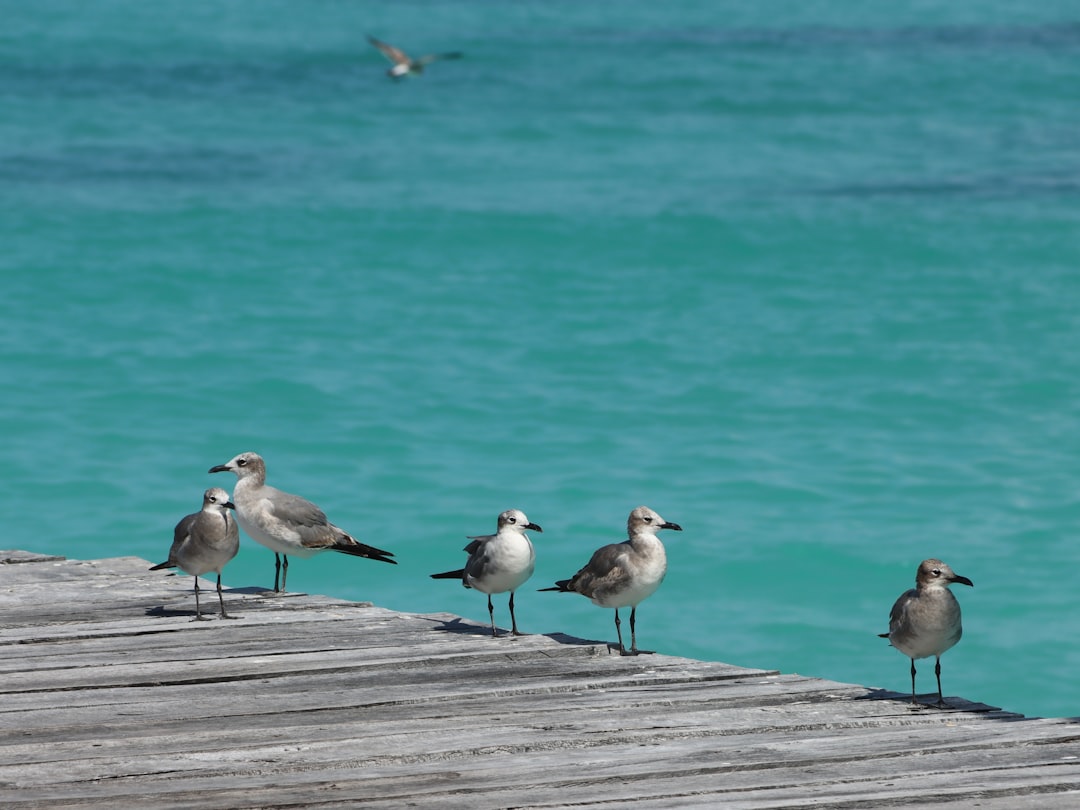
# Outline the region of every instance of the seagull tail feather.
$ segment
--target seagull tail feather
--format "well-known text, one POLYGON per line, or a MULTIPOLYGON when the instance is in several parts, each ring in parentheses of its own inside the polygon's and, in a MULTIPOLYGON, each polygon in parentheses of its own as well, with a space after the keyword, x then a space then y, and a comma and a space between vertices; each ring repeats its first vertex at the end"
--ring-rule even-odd
POLYGON ((429 575, 433 579, 462 579, 464 574, 464 569, 458 569, 460 570, 450 571, 429 575))
POLYGON ((565 580, 561 580, 556 582, 554 587, 538 589, 539 592, 545 592, 549 591, 558 592, 572 592, 569 586, 571 579, 567 579, 565 580))
POLYGON ((392 559, 394 553, 386 551, 361 543, 355 541, 352 543, 343 543, 333 546, 333 550, 353 556, 357 556, 391 564, 397 564, 396 560, 392 559))

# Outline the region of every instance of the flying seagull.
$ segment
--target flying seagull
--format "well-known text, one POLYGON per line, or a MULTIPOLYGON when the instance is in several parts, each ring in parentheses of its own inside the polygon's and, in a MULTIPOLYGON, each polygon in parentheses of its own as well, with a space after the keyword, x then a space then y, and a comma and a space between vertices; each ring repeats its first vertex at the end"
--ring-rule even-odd
POLYGON ((430 54, 414 59, 400 49, 395 47, 372 36, 368 35, 368 41, 393 63, 392 67, 388 69, 387 74, 392 78, 396 80, 412 75, 418 75, 422 73, 426 65, 439 60, 461 59, 463 54, 457 51, 438 54, 430 54))

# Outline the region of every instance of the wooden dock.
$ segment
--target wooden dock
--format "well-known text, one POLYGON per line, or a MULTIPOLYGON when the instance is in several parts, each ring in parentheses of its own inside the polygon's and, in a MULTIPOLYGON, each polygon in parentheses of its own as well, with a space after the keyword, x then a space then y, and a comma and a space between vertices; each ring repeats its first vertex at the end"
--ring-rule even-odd
POLYGON ((947 804, 987 808, 1080 808, 1080 719, 1032 719, 951 697, 960 710, 911 709, 905 695, 808 677, 660 655, 622 659, 601 643, 557 635, 491 639, 485 627, 448 615, 412 615, 320 596, 264 597, 259 589, 231 589, 225 595, 235 621, 219 620, 213 587, 206 583, 204 607, 214 611, 213 621, 193 622, 192 579, 147 572, 150 563, 137 557, 82 561, 0 551, 0 806, 8 810, 78 808, 340 808, 373 807, 477 808, 892 807, 947 804))

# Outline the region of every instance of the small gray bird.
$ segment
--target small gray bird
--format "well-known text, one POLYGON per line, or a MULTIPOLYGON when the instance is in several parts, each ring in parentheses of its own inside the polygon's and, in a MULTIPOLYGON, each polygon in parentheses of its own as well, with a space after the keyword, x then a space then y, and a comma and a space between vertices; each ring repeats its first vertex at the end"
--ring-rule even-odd
POLYGON ((422 73, 426 65, 439 60, 452 60, 462 58, 463 54, 457 51, 437 54, 430 54, 414 59, 400 49, 369 35, 367 40, 394 64, 387 71, 387 75, 396 80, 412 75, 418 75, 422 73))
POLYGON ((327 517, 319 507, 299 496, 265 485, 266 470, 263 458, 254 452, 245 452, 238 455, 225 464, 212 467, 209 472, 233 472, 238 478, 233 494, 238 523, 251 538, 275 552, 275 574, 274 593, 285 592, 289 555, 307 558, 324 551, 330 550, 396 565, 392 553, 359 542, 346 532, 328 521, 327 517))
POLYGON ((636 642, 636 606, 658 589, 666 573, 666 552, 656 533, 662 529, 683 530, 680 525, 666 521, 649 507, 639 506, 630 513, 627 524, 628 540, 604 546, 594 552, 589 562, 570 579, 557 581, 555 587, 540 589, 544 591, 573 592, 586 596, 597 606, 615 609, 615 622, 621 655, 635 655, 652 652, 638 649, 636 642), (631 607, 630 623, 632 642, 629 652, 624 646, 618 609, 627 606, 631 607))
POLYGON ((205 620, 201 613, 199 577, 212 571, 217 573, 217 586, 222 618, 227 619, 236 618, 227 614, 222 595, 221 575, 223 567, 236 556, 239 546, 239 536, 237 524, 229 512, 235 508, 226 491, 216 487, 205 490, 201 511, 185 516, 174 528, 174 539, 166 561, 154 566, 150 570, 178 568, 195 578, 196 616, 194 620, 205 620))
POLYGON ((535 552, 525 530, 543 532, 542 528, 529 520, 523 511, 513 509, 502 512, 498 517, 496 534, 468 538, 472 541, 464 549, 469 555, 465 568, 431 575, 432 579, 460 579, 464 587, 475 589, 488 595, 487 601, 493 637, 498 635, 493 615, 492 594, 510 592, 509 603, 513 636, 521 635, 516 624, 514 593, 533 573, 535 565, 535 552))
POLYGON ((974 587, 969 578, 955 574, 948 565, 937 559, 927 559, 920 564, 916 577, 916 587, 907 591, 899 597, 892 608, 888 633, 878 634, 883 638, 888 638, 891 645, 911 659, 912 704, 918 705, 915 689, 916 671, 915 660, 934 656, 939 698, 937 705, 940 709, 947 707, 942 695, 940 656, 956 644, 962 636, 961 610, 958 601, 949 589, 952 582, 974 587))

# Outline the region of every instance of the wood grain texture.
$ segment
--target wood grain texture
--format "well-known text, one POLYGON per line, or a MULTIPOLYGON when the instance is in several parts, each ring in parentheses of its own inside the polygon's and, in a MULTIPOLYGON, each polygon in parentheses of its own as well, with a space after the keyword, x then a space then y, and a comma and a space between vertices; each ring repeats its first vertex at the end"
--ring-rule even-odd
POLYGON ((4 808, 276 808, 423 807, 730 808, 974 806, 994 809, 1080 807, 1080 721, 1029 718, 951 697, 958 710, 910 709, 906 695, 771 671, 658 655, 624 659, 603 644, 557 634, 492 639, 488 628, 448 614, 414 615, 318 596, 268 597, 252 587, 226 590, 228 608, 242 619, 195 622, 190 578, 148 572, 149 562, 134 558, 81 561, 4 550, 0 555, 0 803, 4 808))

